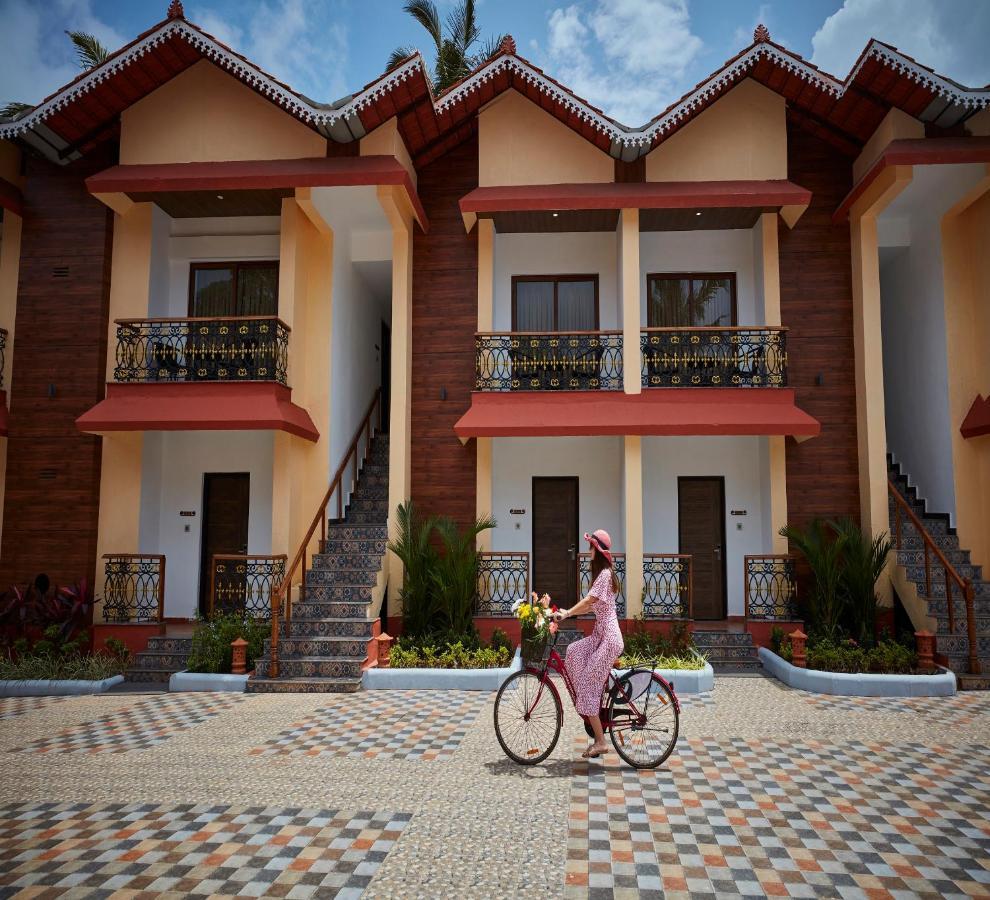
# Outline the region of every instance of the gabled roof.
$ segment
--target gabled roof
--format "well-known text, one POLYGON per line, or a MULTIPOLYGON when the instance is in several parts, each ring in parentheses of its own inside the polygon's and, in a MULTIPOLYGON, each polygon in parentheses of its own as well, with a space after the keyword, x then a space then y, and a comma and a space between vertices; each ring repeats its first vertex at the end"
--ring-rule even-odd
POLYGON ((182 17, 181 4, 172 2, 169 17, 23 115, 0 123, 0 139, 19 139, 53 159, 66 163, 111 133, 122 111, 200 59, 208 59, 331 141, 344 144, 355 141, 394 116, 413 159, 420 166, 443 154, 476 130, 476 112, 504 91, 514 88, 614 158, 628 161, 644 155, 684 126, 747 76, 783 96, 794 119, 850 154, 856 154, 890 109, 895 106, 927 123, 949 129, 990 104, 990 88, 968 88, 934 72, 889 45, 871 40, 843 82, 774 42, 762 25, 754 32, 754 42, 652 120, 635 129, 610 118, 515 52, 514 42, 506 38, 498 54, 438 97, 433 96, 422 57, 417 53, 351 96, 330 104, 315 101, 295 91, 182 17))

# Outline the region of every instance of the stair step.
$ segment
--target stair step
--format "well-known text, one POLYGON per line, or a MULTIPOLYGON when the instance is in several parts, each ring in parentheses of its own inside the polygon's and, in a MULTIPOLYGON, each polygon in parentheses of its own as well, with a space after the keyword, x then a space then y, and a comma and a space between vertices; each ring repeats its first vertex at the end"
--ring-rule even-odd
MULTIPOLYGON (((967 674, 959 674, 958 677, 960 689, 965 691, 972 690, 990 690, 990 674, 973 675, 967 674)), ((990 672, 985 666, 982 671, 986 673, 990 672)))
MULTIPOLYGON (((279 659, 280 677, 327 678, 360 678, 365 657, 362 653, 361 658, 345 658, 299 657, 279 659)), ((269 658, 265 657, 256 661, 256 674, 260 677, 268 677, 269 658)))
POLYGON ((153 636, 148 639, 148 644, 145 652, 164 653, 189 653, 192 649, 192 637, 187 637, 153 636))
POLYGON ((350 693, 357 692, 361 687, 361 678, 327 678, 281 677, 273 679, 255 676, 247 680, 246 689, 247 693, 350 693))
POLYGON ((347 540, 354 541, 377 540, 387 540, 387 525, 380 523, 356 523, 337 522, 328 524, 327 533, 327 540, 347 540))
POLYGON ((380 525, 382 528, 387 518, 387 510, 349 510, 346 516, 346 523, 353 525, 380 525))
MULTIPOLYGON (((292 624, 303 621, 316 622, 331 619, 366 620, 367 618, 369 600, 352 602, 338 601, 325 602, 309 600, 294 603, 292 609, 292 624)), ((318 588, 319 592, 333 589, 318 588)))
POLYGON ((294 639, 329 637, 370 640, 373 635, 375 621, 363 616, 368 610, 363 607, 361 617, 321 617, 313 619, 301 619, 294 613, 289 633, 286 632, 286 624, 282 622, 282 636, 294 639))
POLYGON ((321 542, 320 554, 368 554, 381 556, 385 554, 387 542, 384 537, 371 539, 357 540, 330 538, 321 542))
POLYGON ((336 569, 311 569, 307 570, 305 578, 307 588, 321 586, 345 586, 358 587, 362 586, 373 587, 378 582, 379 569, 352 569, 348 568, 336 569))
POLYGON ((173 673, 182 670, 162 669, 132 669, 125 670, 124 675, 125 682, 134 683, 153 683, 158 684, 169 681, 173 673))
POLYGON ((135 655, 131 668, 137 670, 144 670, 151 669, 177 671, 184 669, 188 662, 189 653, 161 653, 144 651, 135 655))
POLYGON ((717 675, 750 674, 759 673, 762 669, 762 662, 757 658, 753 659, 740 659, 729 661, 708 660, 717 675))
MULTIPOLYGON (((294 635, 290 637, 282 637, 279 642, 279 654, 282 661, 289 659, 351 659, 360 657, 363 661, 367 653, 368 638, 341 637, 333 636, 294 635)), ((270 639, 264 642, 264 654, 267 659, 270 653, 270 639)))
POLYGON ((328 570, 348 569, 355 570, 371 570, 377 572, 381 567, 384 554, 356 553, 346 553, 330 552, 313 554, 311 564, 313 569, 328 570))
POLYGON ((305 603, 293 604, 293 610, 298 606, 313 603, 366 603, 372 600, 373 585, 342 585, 308 584, 306 588, 305 603))
POLYGON ((692 635, 695 644, 700 649, 723 647, 737 647, 742 646, 753 647, 752 635, 747 632, 732 632, 693 630, 692 635))

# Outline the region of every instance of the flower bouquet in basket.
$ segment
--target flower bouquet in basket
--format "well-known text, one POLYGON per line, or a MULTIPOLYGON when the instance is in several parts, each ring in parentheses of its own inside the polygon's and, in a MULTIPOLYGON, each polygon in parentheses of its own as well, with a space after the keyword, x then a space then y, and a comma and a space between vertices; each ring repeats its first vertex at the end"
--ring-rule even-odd
POLYGON ((558 608, 552 604, 550 596, 546 593, 540 599, 534 591, 529 601, 521 598, 513 604, 512 609, 521 624, 522 646, 522 657, 525 662, 539 663, 543 657, 549 636, 557 632, 558 624, 551 616, 558 608))

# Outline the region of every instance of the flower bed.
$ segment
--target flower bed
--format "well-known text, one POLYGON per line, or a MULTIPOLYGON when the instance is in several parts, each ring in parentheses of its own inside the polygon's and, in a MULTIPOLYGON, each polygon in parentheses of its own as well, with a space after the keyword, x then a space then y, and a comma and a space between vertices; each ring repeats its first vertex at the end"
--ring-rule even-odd
MULTIPOLYGON (((888 675, 893 674, 933 674, 938 670, 926 671, 919 670, 916 651, 890 639, 881 639, 875 646, 865 647, 851 639, 835 641, 824 638, 808 639, 806 650, 806 669, 835 673, 888 675)), ((784 661, 791 663, 793 655, 790 638, 774 633, 771 640, 772 649, 784 661)))
POLYGON ((192 648, 188 662, 188 673, 230 674, 232 666, 232 642, 240 637, 247 641, 246 656, 247 672, 253 669, 256 658, 262 655, 265 639, 271 634, 271 625, 265 621, 242 617, 232 614, 217 614, 210 621, 199 623, 192 636, 192 648))

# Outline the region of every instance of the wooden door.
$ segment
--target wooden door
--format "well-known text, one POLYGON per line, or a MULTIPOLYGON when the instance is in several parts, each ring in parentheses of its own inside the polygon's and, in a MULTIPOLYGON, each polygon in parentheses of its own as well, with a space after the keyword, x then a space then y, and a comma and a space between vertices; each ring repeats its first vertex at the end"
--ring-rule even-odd
POLYGON ((533 589, 541 594, 549 593, 556 605, 570 607, 577 598, 578 504, 578 477, 534 477, 532 484, 532 511, 533 589))
POLYGON ((678 479, 679 525, 679 552, 692 555, 693 577, 693 607, 695 619, 708 620, 724 619, 726 614, 725 522, 724 477, 682 477, 678 479))
POLYGON ((200 610, 205 616, 209 610, 212 559, 215 554, 247 554, 250 483, 249 473, 205 473, 204 480, 200 592, 200 610))

